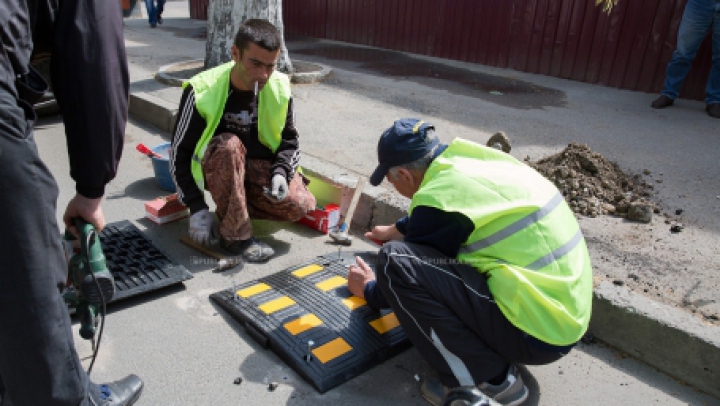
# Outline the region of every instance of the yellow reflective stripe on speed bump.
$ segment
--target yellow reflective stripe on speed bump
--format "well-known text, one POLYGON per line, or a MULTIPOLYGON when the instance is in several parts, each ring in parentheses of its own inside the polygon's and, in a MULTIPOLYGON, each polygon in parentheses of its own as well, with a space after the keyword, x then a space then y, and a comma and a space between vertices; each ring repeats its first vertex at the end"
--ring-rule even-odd
POLYGON ((236 292, 236 294, 243 298, 247 298, 271 289, 271 287, 264 283, 258 283, 258 284, 245 288, 236 292))
POLYGON ((356 296, 350 296, 352 297, 345 298, 341 300, 342 303, 348 307, 351 311, 363 306, 367 304, 366 300, 362 298, 360 298, 356 296))
POLYGON ((291 334, 296 335, 308 330, 324 323, 315 315, 313 314, 307 314, 283 325, 291 334))
POLYGON ((257 307, 266 314, 270 314, 288 307, 293 305, 297 302, 286 296, 285 296, 269 301, 257 307))
POLYGON ((337 338, 329 342, 312 350, 312 353, 324 364, 352 350, 352 348, 343 338, 337 338))
POLYGON ((393 312, 384 316, 369 323, 379 334, 383 334, 399 326, 400 325, 398 319, 393 312))
POLYGON ((323 269, 323 267, 319 265, 315 264, 311 264, 311 265, 306 266, 297 270, 293 271, 292 274, 299 278, 302 278, 317 272, 323 269))
POLYGON ((347 285, 347 281, 344 277, 338 276, 333 277, 325 280, 316 284, 317 288, 325 292, 343 285, 347 285))

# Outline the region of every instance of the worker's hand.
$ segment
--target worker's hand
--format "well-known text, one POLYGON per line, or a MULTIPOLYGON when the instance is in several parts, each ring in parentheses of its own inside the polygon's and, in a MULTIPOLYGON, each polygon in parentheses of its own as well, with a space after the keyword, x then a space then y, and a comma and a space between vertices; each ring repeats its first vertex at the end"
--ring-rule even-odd
POLYGON ((348 281, 348 288, 351 293, 357 297, 364 298, 364 288, 367 283, 376 279, 373 271, 360 257, 356 257, 356 264, 351 265, 349 266, 348 281))
POLYGON ((389 226, 380 225, 376 226, 370 231, 365 233, 366 238, 384 242, 392 240, 401 240, 403 237, 402 233, 399 232, 394 224, 389 226))
POLYGON ((287 197, 288 193, 288 185, 287 180, 285 176, 281 174, 277 174, 273 176, 271 183, 271 195, 275 197, 279 201, 283 201, 287 197))
POLYGON ((208 209, 203 209, 191 215, 189 222, 189 235, 196 243, 208 245, 217 237, 217 227, 216 229, 214 218, 208 209))
POLYGON ((80 217, 89 223, 92 224, 98 233, 104 228, 106 224, 104 214, 101 205, 102 198, 89 199, 77 193, 69 202, 63 216, 63 221, 67 229, 77 238, 79 238, 79 233, 76 227, 73 223, 73 219, 80 217))

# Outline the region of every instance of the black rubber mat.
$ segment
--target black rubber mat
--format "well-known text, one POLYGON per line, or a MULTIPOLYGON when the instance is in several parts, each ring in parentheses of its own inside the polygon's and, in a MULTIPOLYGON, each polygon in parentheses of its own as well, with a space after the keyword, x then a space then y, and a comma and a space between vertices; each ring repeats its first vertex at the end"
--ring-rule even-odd
POLYGON ((410 343, 392 311, 387 310, 380 312, 369 307, 364 300, 352 295, 347 288, 347 266, 356 254, 372 266, 375 262, 375 253, 361 252, 331 253, 260 279, 245 283, 214 293, 210 297, 245 327, 249 334, 263 346, 271 349, 285 362, 322 393, 352 378, 409 347, 410 343))
POLYGON ((107 225, 100 234, 100 239, 106 259, 106 263, 115 280, 116 291, 111 303, 116 301, 162 288, 187 280, 193 277, 185 267, 173 261, 156 247, 140 230, 129 221, 120 221, 107 225))

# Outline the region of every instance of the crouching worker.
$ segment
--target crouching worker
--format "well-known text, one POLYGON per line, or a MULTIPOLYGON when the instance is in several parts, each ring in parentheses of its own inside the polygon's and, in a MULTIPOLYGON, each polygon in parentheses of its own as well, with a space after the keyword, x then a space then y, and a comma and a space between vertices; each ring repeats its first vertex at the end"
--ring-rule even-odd
POLYGON ((294 125, 293 104, 288 76, 274 70, 283 44, 280 32, 267 20, 250 19, 241 25, 231 48, 232 61, 198 74, 185 83, 173 136, 170 158, 171 172, 181 201, 190 209, 189 234, 197 242, 207 244, 219 235, 221 246, 235 255, 241 255, 249 262, 264 262, 275 253, 270 246, 254 237, 250 219, 296 221, 315 207, 316 200, 306 187, 307 180, 296 172, 300 156, 298 133, 294 125), (215 203, 219 226, 215 222, 204 199, 204 189, 209 191, 215 203))
POLYGON ((387 242, 380 251, 375 273, 361 260, 349 268, 348 283, 349 290, 375 308, 392 308, 409 338, 439 376, 422 382, 421 393, 430 403, 439 405, 451 390, 461 387, 478 390, 502 405, 519 405, 530 395, 516 364, 541 365, 556 361, 566 355, 586 331, 591 316, 592 270, 584 238, 573 213, 555 186, 534 170, 505 153, 459 138, 447 145, 440 143, 432 125, 413 119, 402 119, 384 132, 378 144, 378 166, 370 179, 370 184, 379 185, 385 177, 399 193, 411 199, 407 216, 388 226, 377 226, 365 236, 387 242))

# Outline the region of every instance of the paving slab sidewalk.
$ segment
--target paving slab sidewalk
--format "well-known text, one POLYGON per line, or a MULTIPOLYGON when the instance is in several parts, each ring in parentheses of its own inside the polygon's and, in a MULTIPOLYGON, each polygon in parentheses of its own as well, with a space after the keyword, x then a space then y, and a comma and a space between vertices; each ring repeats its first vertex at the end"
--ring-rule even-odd
MULTIPOLYGON (((294 85, 298 119, 304 153, 303 166, 317 175, 334 180, 370 174, 374 166, 375 142, 382 129, 401 116, 418 116, 432 120, 448 140, 455 135, 481 142, 496 130, 505 130, 514 142, 513 156, 537 158, 556 152, 570 141, 584 142, 635 173, 650 168, 661 199, 666 208, 684 208, 687 231, 678 237, 670 234, 659 216, 649 225, 639 225, 612 218, 581 219, 581 225, 588 239, 598 281, 591 332, 601 340, 708 393, 720 396, 720 327, 701 316, 704 307, 720 306, 717 294, 720 249, 718 239, 718 167, 713 155, 720 143, 720 122, 704 115, 701 102, 681 101, 677 109, 658 112, 648 108, 654 96, 481 66, 414 56, 319 40, 288 37, 288 47, 293 57, 332 66, 333 74, 322 84, 294 85), (440 75, 468 71, 499 87, 510 83, 517 93, 467 91, 468 83, 458 83, 440 75), (394 58, 414 68, 405 70, 387 62, 394 58), (631 273, 646 283, 632 285, 631 273)), ((170 1, 163 28, 150 31, 141 21, 126 20, 126 40, 131 68, 131 115, 167 133, 173 125, 181 90, 158 83, 153 77, 162 66, 204 57, 204 21, 191 21, 179 3, 170 1)), ((384 187, 367 189, 360 203, 355 224, 361 228, 393 221, 406 209, 407 201, 384 187)))

